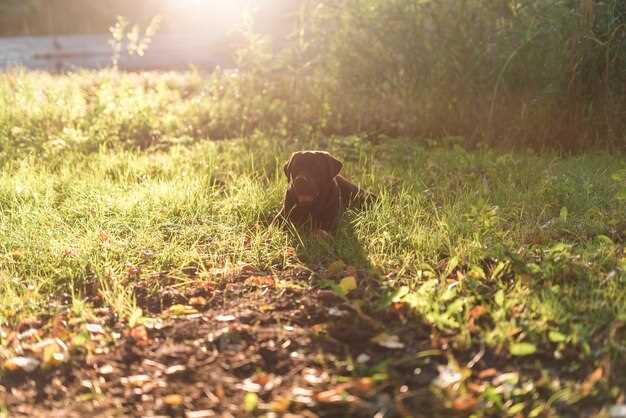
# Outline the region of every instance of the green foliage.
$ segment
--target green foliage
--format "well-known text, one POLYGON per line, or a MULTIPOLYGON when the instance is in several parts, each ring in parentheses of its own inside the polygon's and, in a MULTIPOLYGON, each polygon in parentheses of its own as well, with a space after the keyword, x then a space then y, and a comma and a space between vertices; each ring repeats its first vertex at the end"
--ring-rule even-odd
POLYGON ((623 143, 625 96, 622 87, 626 79, 624 7, 621 1, 590 2, 520 0, 516 2, 484 0, 441 1, 401 0, 341 0, 334 2, 311 1, 303 3, 294 33, 285 47, 272 54, 265 38, 247 36, 246 56, 250 65, 241 66, 242 77, 256 76, 264 88, 245 91, 268 109, 278 103, 285 104, 289 131, 312 128, 323 133, 341 134, 366 133, 374 135, 437 137, 458 135, 477 142, 486 140, 510 143, 572 147, 582 145, 623 143), (592 11, 584 8, 589 2, 592 11))
MULTIPOLYGON (((595 399, 605 406, 619 398, 609 386, 624 387, 618 372, 624 369, 626 302, 626 216, 622 196, 624 155, 599 151, 571 156, 549 151, 506 151, 485 147, 464 149, 457 137, 438 142, 391 138, 367 140, 359 136, 320 138, 314 135, 285 139, 285 133, 298 126, 285 116, 309 118, 284 107, 266 107, 269 97, 248 95, 244 85, 289 91, 289 87, 257 84, 261 78, 251 74, 265 66, 242 53, 240 62, 249 66, 238 76, 217 72, 208 81, 197 74, 124 74, 111 71, 60 76, 38 73, 8 73, 0 77, 0 325, 14 325, 48 309, 50 300, 67 293, 74 313, 88 312, 94 297, 134 325, 142 316, 141 291, 151 295, 199 282, 218 283, 229 268, 246 263, 261 271, 291 274, 294 267, 331 274, 337 281, 311 276, 310 286, 327 286, 346 297, 345 303, 369 302, 367 287, 374 285, 388 295, 384 304, 377 300, 363 308, 384 308, 384 317, 411 321, 446 353, 468 355, 486 350, 502 368, 497 378, 484 378, 485 388, 477 397, 485 416, 526 413, 536 417, 581 402, 580 379, 599 367, 617 380, 603 381, 595 399), (325 148, 345 162, 343 173, 379 196, 370 211, 349 213, 333 239, 326 242, 268 225, 279 206, 285 183, 280 165, 293 150, 325 148), (185 273, 191 265, 198 276, 191 278, 185 273)), ((456 394, 462 393, 478 371, 451 361, 448 368, 461 377, 456 394)), ((418 357, 442 354, 436 347, 419 348, 418 357)), ((389 331, 383 344, 398 345, 398 336, 389 331)), ((245 405, 255 410, 252 396, 245 405)), ((375 372, 386 377, 384 368, 375 372)))
MULTIPOLYGON (((336 135, 364 134, 370 137, 464 138, 466 142, 565 148, 603 146, 620 147, 624 144, 626 97, 626 6, 622 0, 514 0, 407 0, 302 0, 299 12, 285 18, 280 29, 256 31, 253 14, 245 18, 236 55, 237 73, 218 71, 211 75, 198 100, 198 108, 186 114, 197 133, 214 137, 245 136, 257 131, 283 136, 336 135), (278 34, 293 28, 287 40, 278 34)), ((3 7, 16 19, 6 19, 10 27, 21 19, 45 20, 41 1, 10 2, 3 7)), ((93 5, 86 10, 78 8, 76 0, 51 0, 47 10, 56 15, 61 10, 71 16, 78 9, 90 18, 73 20, 100 22, 107 13, 93 5)), ((138 21, 147 20, 134 2, 117 2, 109 9, 138 21)), ((128 30, 129 52, 141 53, 144 48, 137 26, 128 30)), ((125 22, 117 22, 113 45, 114 64, 121 51, 125 22)))

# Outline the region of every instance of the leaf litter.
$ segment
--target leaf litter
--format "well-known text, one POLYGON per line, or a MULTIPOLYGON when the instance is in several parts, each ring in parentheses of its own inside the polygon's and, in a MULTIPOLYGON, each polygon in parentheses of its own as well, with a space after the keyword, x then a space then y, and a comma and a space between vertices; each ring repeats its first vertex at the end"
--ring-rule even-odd
MULTIPOLYGON (((19 334, 3 328, 0 337, 0 401, 13 416, 49 416, 49 410, 57 410, 63 416, 183 416, 190 417, 278 415, 343 417, 400 416, 415 410, 429 411, 434 416, 456 416, 471 413, 485 407, 509 402, 509 413, 540 412, 539 406, 530 411, 524 402, 511 403, 515 397, 534 389, 533 377, 517 371, 510 361, 539 352, 535 346, 522 342, 510 346, 508 355, 474 350, 451 350, 450 343, 455 336, 435 331, 417 333, 410 309, 403 311, 403 321, 398 321, 397 303, 386 310, 365 309, 368 303, 352 295, 349 300, 334 292, 302 286, 275 286, 278 276, 260 274, 250 267, 239 267, 244 277, 230 274, 220 285, 189 291, 159 310, 147 304, 129 323, 120 321, 109 309, 97 309, 89 321, 73 317, 67 308, 45 318, 35 318, 19 334), (393 330, 384 325, 393 322, 393 330)), ((356 292, 362 277, 341 261, 329 267, 344 294, 356 292)), ((606 377, 603 368, 595 368, 582 377, 579 393, 591 396, 606 377)), ((475 321, 489 313, 482 306, 467 312, 468 321, 475 321)), ((611 416, 621 416, 620 404, 611 408, 611 416)), ((549 340, 561 343, 566 339, 554 333, 549 340)))

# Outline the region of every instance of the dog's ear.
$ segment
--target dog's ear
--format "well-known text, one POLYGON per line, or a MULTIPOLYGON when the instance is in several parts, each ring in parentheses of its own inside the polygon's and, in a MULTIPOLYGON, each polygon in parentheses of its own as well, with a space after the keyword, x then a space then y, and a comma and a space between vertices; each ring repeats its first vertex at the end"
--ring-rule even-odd
POLYGON ((283 166, 283 170, 287 178, 290 179, 291 171, 292 167, 292 163, 294 156, 295 152, 294 154, 293 152, 289 159, 283 166))
POLYGON ((324 160, 324 162, 327 168, 328 177, 332 179, 338 175, 341 170, 343 165, 342 162, 337 159, 333 156, 327 152, 322 152, 319 154, 324 160))

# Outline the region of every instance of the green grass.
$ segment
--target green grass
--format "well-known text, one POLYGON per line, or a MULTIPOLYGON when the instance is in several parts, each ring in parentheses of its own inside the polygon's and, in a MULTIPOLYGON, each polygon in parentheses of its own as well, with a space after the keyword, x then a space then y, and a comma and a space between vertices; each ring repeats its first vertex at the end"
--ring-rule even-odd
POLYGON ((526 151, 466 150, 453 141, 438 143, 397 139, 364 140, 357 136, 326 139, 287 139, 260 134, 241 139, 210 141, 200 133, 201 124, 182 118, 196 111, 200 97, 182 100, 185 91, 201 89, 194 75, 124 75, 113 85, 108 74, 82 74, 67 78, 28 74, 0 75, 0 144, 2 148, 0 180, 0 325, 15 325, 22 319, 46 311, 49 302, 67 292, 79 308, 89 286, 98 283, 106 303, 125 316, 135 310, 130 270, 139 266, 142 278, 155 293, 164 287, 157 274, 165 271, 182 286, 190 281, 182 269, 197 266, 201 280, 213 280, 212 269, 244 262, 265 270, 285 270, 294 266, 285 249, 295 247, 300 262, 310 267, 326 266, 338 259, 369 271, 381 280, 391 300, 410 306, 421 320, 450 337, 454 349, 484 344, 496 353, 514 352, 520 342, 529 343, 572 373, 585 373, 603 359, 612 358, 614 371, 625 365, 626 334, 620 324, 626 321, 626 210, 616 196, 623 186, 610 176, 626 167, 626 157, 602 152, 571 156, 526 151), (344 174, 380 196, 370 211, 350 215, 332 242, 321 242, 267 225, 278 208, 286 183, 280 165, 293 150, 316 147, 328 150, 344 161, 344 174), (477 306, 485 307, 491 319, 481 324, 478 334, 468 332, 467 322, 477 306), (150 131, 160 133, 148 149, 136 148, 150 131), (94 100, 111 100, 108 111, 94 100))

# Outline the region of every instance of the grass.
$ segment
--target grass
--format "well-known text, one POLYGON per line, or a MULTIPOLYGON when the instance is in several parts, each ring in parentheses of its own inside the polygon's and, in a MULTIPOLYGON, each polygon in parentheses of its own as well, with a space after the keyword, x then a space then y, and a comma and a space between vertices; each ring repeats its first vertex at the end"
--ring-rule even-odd
MULTIPOLYGON (((288 139, 261 134, 225 141, 210 141, 202 134, 200 118, 187 120, 201 96, 182 101, 188 91, 201 91, 194 75, 119 75, 119 82, 112 83, 110 74, 88 74, 58 77, 26 73, 0 76, 0 144, 2 148, 0 182, 0 325, 14 327, 26 318, 45 312, 51 300, 68 297, 76 310, 85 309, 84 299, 94 285, 100 289, 103 300, 125 318, 138 309, 131 286, 139 274, 153 292, 190 283, 185 268, 198 268, 200 280, 214 281, 213 269, 244 262, 270 272, 295 267, 285 252, 294 247, 300 263, 312 268, 327 266, 339 259, 379 277, 388 297, 378 303, 384 308, 393 302, 408 307, 438 335, 446 335, 455 351, 479 344, 501 355, 539 353, 564 373, 555 390, 567 402, 578 402, 581 379, 566 380, 565 374, 585 375, 601 364, 615 373, 624 367, 626 304, 626 210, 616 196, 622 186, 610 176, 626 167, 625 155, 597 152, 570 156, 521 150, 465 149, 455 140, 434 142, 393 139, 366 140, 359 137, 288 139), (371 211, 350 214, 334 241, 323 242, 267 225, 278 208, 286 183, 280 167, 291 151, 306 148, 325 148, 344 161, 344 174, 380 196, 371 211), (163 284, 157 273, 166 271, 176 282, 163 284), (147 149, 144 142, 150 132, 158 132, 147 149), (469 332, 472 321, 479 323, 477 332, 469 332)), ((621 394, 617 375, 601 391, 604 403, 614 402, 621 394)))

